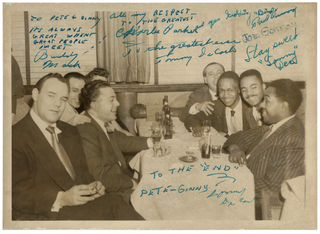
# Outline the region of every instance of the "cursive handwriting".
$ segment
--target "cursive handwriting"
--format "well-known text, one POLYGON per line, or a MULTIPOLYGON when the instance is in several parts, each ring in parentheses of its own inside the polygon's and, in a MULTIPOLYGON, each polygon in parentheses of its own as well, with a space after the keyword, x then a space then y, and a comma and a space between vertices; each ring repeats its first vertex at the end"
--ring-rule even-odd
POLYGON ((284 15, 292 12, 294 15, 294 17, 296 17, 296 13, 297 7, 290 9, 279 14, 277 14, 277 12, 278 8, 273 8, 270 10, 265 9, 265 11, 260 10, 260 11, 254 13, 258 15, 257 17, 251 17, 251 14, 249 14, 249 16, 247 20, 247 26, 250 26, 251 24, 251 29, 257 26, 257 24, 260 25, 266 22, 270 19, 274 19, 284 15), (261 16, 263 16, 266 18, 261 18, 261 16))
POLYGON ((236 10, 236 12, 232 14, 231 15, 227 9, 225 12, 226 16, 227 14, 226 19, 228 19, 234 17, 241 17, 241 16, 249 14, 246 9, 242 10, 236 10))

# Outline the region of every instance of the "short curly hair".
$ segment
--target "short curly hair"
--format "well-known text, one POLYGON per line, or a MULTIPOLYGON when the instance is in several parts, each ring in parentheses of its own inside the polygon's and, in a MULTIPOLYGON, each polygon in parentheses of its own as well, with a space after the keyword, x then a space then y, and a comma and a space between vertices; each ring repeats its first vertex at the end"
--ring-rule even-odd
POLYGON ((94 81, 87 83, 81 91, 80 99, 84 105, 84 108, 89 111, 91 102, 92 102, 96 101, 100 94, 100 88, 109 87, 111 87, 109 82, 100 80, 94 80, 94 81))
POLYGON ((101 76, 106 78, 107 79, 108 79, 109 73, 106 69, 100 68, 94 68, 93 70, 89 72, 86 76, 89 81, 92 81, 93 77, 97 75, 97 76, 101 76))
POLYGON ((289 108, 292 114, 294 114, 298 109, 302 102, 302 93, 301 91, 294 82, 290 79, 280 79, 272 81, 268 87, 274 87, 276 91, 276 94, 277 98, 288 103, 289 104, 289 108))

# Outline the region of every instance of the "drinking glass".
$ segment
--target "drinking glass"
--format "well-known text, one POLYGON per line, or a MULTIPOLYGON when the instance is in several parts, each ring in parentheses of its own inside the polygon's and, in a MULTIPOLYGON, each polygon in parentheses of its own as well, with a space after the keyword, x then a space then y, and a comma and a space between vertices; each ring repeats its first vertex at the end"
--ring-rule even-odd
POLYGON ((155 132, 152 134, 153 144, 153 156, 155 157, 160 156, 161 158, 162 154, 160 144, 160 142, 162 135, 160 132, 155 132))
POLYGON ((209 120, 204 120, 202 123, 202 128, 203 134, 208 134, 210 133, 211 125, 211 121, 209 120))
POLYGON ((211 152, 211 143, 210 136, 209 136, 205 134, 201 137, 201 138, 199 142, 199 148, 201 153, 201 157, 204 158, 210 158, 211 152))
POLYGON ((215 158, 220 158, 221 154, 222 145, 221 147, 221 145, 217 145, 213 144, 212 146, 211 144, 212 153, 212 157, 215 158))

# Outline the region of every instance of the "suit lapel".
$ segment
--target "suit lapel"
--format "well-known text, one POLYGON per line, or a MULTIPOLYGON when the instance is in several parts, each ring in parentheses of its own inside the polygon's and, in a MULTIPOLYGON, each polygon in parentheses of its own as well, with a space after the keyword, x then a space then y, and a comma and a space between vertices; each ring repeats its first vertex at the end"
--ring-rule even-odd
POLYGON ((27 142, 30 148, 34 153, 35 157, 40 163, 50 176, 62 189, 67 190, 71 188, 74 184, 74 182, 68 173, 53 149, 39 128, 31 118, 29 113, 26 120, 27 121, 28 133, 30 134, 30 138, 27 142))
POLYGON ((250 157, 249 159, 250 161, 261 154, 261 153, 265 151, 269 148, 274 146, 277 142, 276 138, 280 137, 278 136, 280 135, 293 125, 295 120, 295 117, 289 120, 284 124, 280 127, 274 132, 265 140, 252 152, 250 157))
POLYGON ((124 173, 130 175, 130 174, 127 168, 127 164, 121 151, 118 147, 116 141, 117 143, 117 140, 115 134, 116 133, 112 133, 108 134, 110 141, 108 138, 105 133, 101 128, 99 124, 93 119, 91 115, 86 112, 85 115, 91 118, 91 123, 96 129, 99 133, 106 145, 106 147, 109 153, 109 154, 105 156, 108 157, 113 160, 114 160, 115 163, 118 164, 124 173), (120 165, 119 165, 119 161, 122 164, 120 165))
POLYGON ((247 130, 250 129, 249 123, 247 117, 246 119, 246 115, 248 108, 248 107, 242 100, 242 114, 243 122, 242 120, 243 124, 243 130, 247 130))
MULTIPOLYGON (((106 148, 109 152, 108 158, 109 156, 114 162, 118 163, 118 159, 116 155, 115 150, 112 144, 99 124, 93 119, 91 115, 86 112, 85 111, 85 115, 89 117, 91 119, 91 123, 98 132, 100 137, 102 138, 103 142, 105 142, 106 148)), ((112 134, 108 134, 109 138, 111 139, 112 135, 111 137, 112 134)))
MULTIPOLYGON (((225 110, 225 106, 220 99, 217 100, 213 102, 215 102, 214 113, 215 114, 217 119, 219 119, 219 123, 221 131, 225 132, 226 134, 228 133, 228 129, 227 124, 225 110)), ((214 121, 216 120, 211 120, 214 121)))

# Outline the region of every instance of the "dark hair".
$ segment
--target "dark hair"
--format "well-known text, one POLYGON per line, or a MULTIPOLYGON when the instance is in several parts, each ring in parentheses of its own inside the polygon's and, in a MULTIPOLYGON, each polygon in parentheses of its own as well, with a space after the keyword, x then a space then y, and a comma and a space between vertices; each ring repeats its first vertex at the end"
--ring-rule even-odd
POLYGON ((220 80, 224 79, 225 78, 231 79, 235 81, 238 85, 239 87, 239 76, 237 75, 238 74, 232 71, 228 71, 223 73, 222 73, 219 78, 217 82, 217 85, 219 85, 220 80))
POLYGON ((92 81, 93 77, 97 75, 99 76, 106 77, 104 78, 108 79, 109 73, 106 69, 100 68, 94 68, 94 70, 93 70, 86 75, 87 79, 90 81, 92 81))
POLYGON ((289 108, 292 114, 294 114, 302 103, 302 93, 301 91, 293 81, 289 79, 279 79, 271 82, 271 84, 267 87, 274 87, 276 91, 276 95, 279 99, 288 103, 289 104, 289 108))
POLYGON ((83 104, 85 109, 89 111, 91 102, 96 101, 97 98, 99 97, 100 93, 99 89, 102 88, 107 87, 111 87, 109 82, 100 80, 95 80, 93 81, 88 83, 82 88, 80 98, 83 104))
POLYGON ((259 80, 262 85, 263 83, 263 82, 261 74, 258 70, 252 69, 248 70, 247 70, 243 72, 240 76, 239 81, 240 81, 244 78, 250 76, 256 76, 259 80))
POLYGON ((42 87, 46 80, 47 81, 49 79, 55 78, 59 80, 60 82, 65 83, 66 83, 65 79, 63 78, 61 74, 57 73, 50 73, 48 74, 43 77, 39 79, 35 85, 35 89, 36 87, 40 93, 42 87))
POLYGON ((87 83, 87 80, 85 76, 80 73, 76 72, 69 72, 71 73, 67 73, 64 77, 64 79, 65 79, 69 89, 70 89, 70 79, 73 78, 77 79, 82 80, 86 83, 87 83))
POLYGON ((206 68, 209 66, 217 64, 221 66, 223 68, 223 72, 225 72, 225 70, 224 66, 219 63, 215 62, 210 62, 212 63, 207 64, 203 71, 203 77, 206 77, 206 68))

